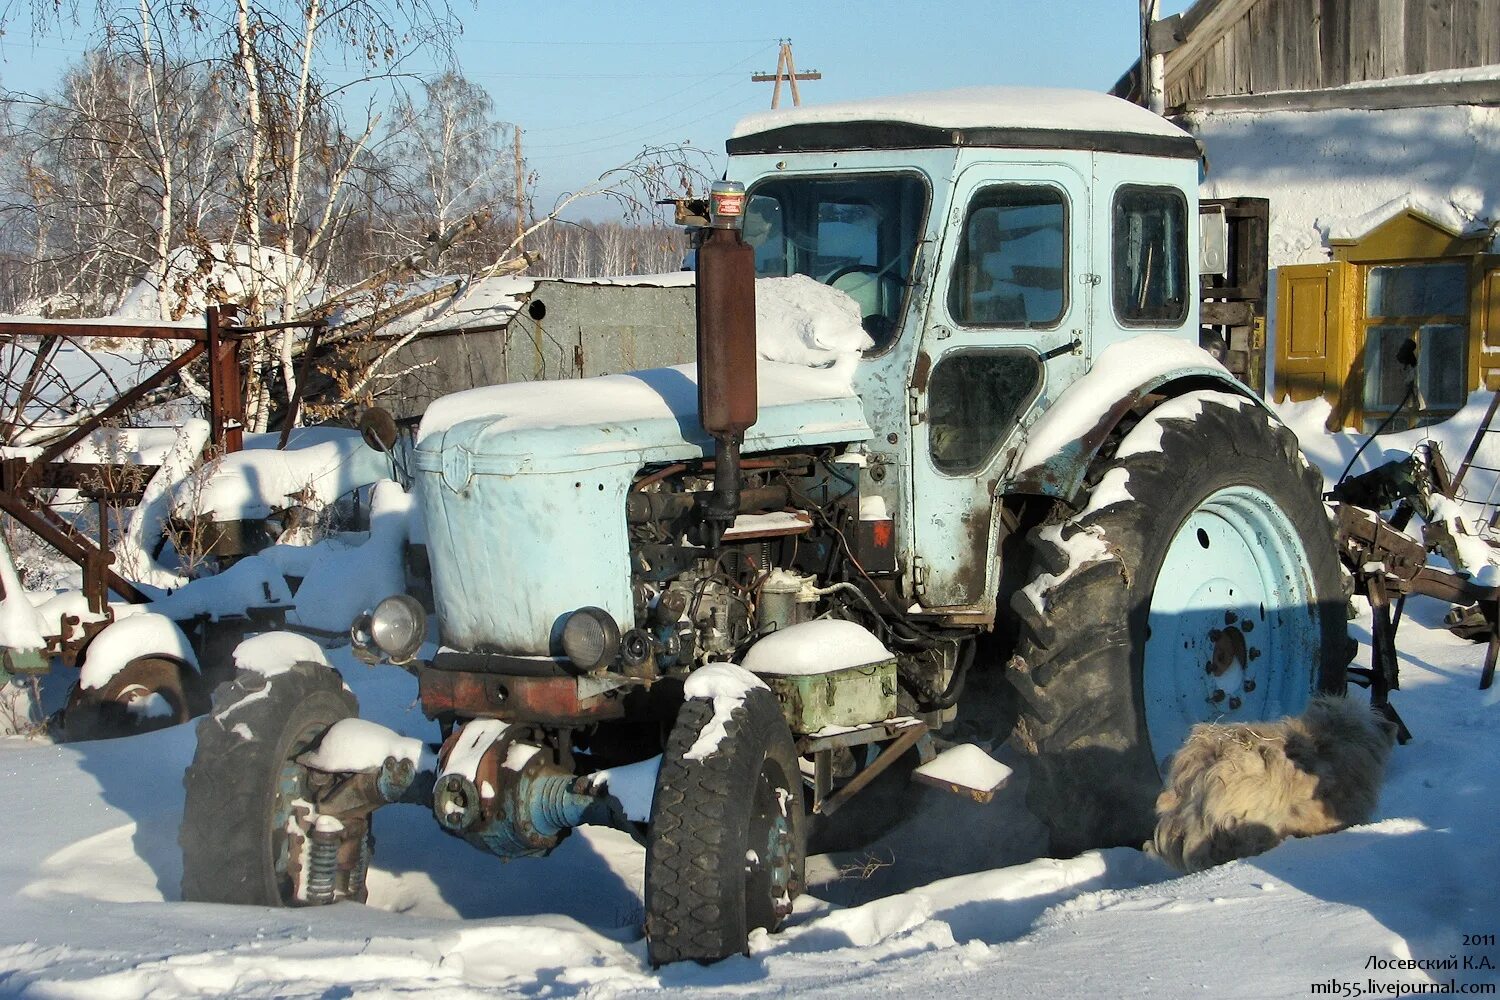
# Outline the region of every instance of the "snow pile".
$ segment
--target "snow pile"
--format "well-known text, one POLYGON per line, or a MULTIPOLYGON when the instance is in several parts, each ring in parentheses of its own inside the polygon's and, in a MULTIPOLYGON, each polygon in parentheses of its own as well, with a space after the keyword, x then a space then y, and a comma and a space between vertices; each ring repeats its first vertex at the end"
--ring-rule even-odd
MULTIPOLYGON (((1040 574, 1024 587, 1021 591, 1038 611, 1047 612, 1046 598, 1049 593, 1087 567, 1115 558, 1113 550, 1105 537, 1103 530, 1096 525, 1073 529, 1071 534, 1065 537, 1063 531, 1072 524, 1053 524, 1039 529, 1038 537, 1063 551, 1068 561, 1060 571, 1040 574)), ((1126 470, 1112 470, 1112 472, 1127 475, 1126 470)))
POLYGON ((283 673, 299 662, 309 662, 328 666, 329 662, 322 648, 310 638, 290 632, 276 631, 266 633, 244 640, 234 649, 233 658, 236 669, 250 671, 268 677, 283 673))
POLYGON ((759 357, 765 360, 818 368, 832 365, 849 374, 863 351, 874 345, 864 329, 860 309, 854 299, 844 292, 800 274, 787 277, 758 279, 755 284, 757 349, 759 357))
POLYGON ((357 430, 329 427, 309 427, 293 431, 286 450, 277 450, 278 434, 257 435, 247 440, 245 450, 224 456, 205 466, 181 484, 174 493, 173 515, 184 519, 205 514, 218 521, 266 518, 272 513, 296 505, 318 510, 347 493, 390 476, 389 457, 367 446, 357 430))
MULTIPOLYGON (((368 904, 307 910, 180 904, 181 773, 195 753, 192 726, 127 739, 59 748, 0 740, 0 838, 0 963, 6 995, 133 999, 226 996, 307 1000, 349 995, 441 1000, 631 996, 836 998, 927 994, 998 1000, 1058 995, 1061 969, 1069 996, 1296 997, 1334 979, 1393 993, 1454 979, 1461 986, 1495 983, 1496 949, 1461 943, 1500 924, 1493 883, 1500 857, 1488 803, 1500 795, 1500 743, 1492 738, 1499 703, 1475 691, 1484 647, 1458 640, 1440 628, 1441 604, 1412 600, 1401 625, 1402 689, 1393 697, 1418 739, 1394 751, 1376 823, 1328 836, 1287 842, 1265 855, 1182 878, 1131 848, 1092 851, 1063 861, 1014 852, 999 860, 963 857, 977 842, 1012 841, 1005 823, 1026 819, 1022 781, 1011 781, 989 806, 918 788, 912 822, 864 850, 809 858, 809 886, 781 934, 753 934, 749 953, 706 968, 690 964, 650 969, 641 936, 644 850, 622 831, 581 827, 546 860, 499 864, 440 831, 425 808, 381 809, 368 904), (1451 957, 1490 967, 1438 973, 1402 963, 1451 957)), ((364 713, 400 731, 435 732, 414 705, 417 681, 396 667, 359 668, 342 649, 334 654, 355 687, 364 713)), ((1370 615, 1359 603, 1357 665, 1368 665, 1370 615)))
POLYGON ((314 752, 303 760, 309 767, 330 772, 361 772, 378 770, 388 758, 410 761, 418 772, 436 770, 436 757, 420 739, 403 736, 386 727, 364 719, 351 718, 339 721, 325 733, 314 752))
POLYGON ((370 530, 367 535, 351 532, 331 537, 303 550, 309 554, 295 598, 296 607, 289 619, 298 624, 330 631, 346 631, 357 616, 393 594, 405 593, 404 547, 408 539, 408 526, 414 510, 414 500, 395 481, 385 480, 376 484, 371 500, 370 530))
POLYGON ((1161 451, 1164 421, 1171 419, 1192 421, 1201 413, 1205 402, 1212 402, 1235 409, 1258 408, 1257 403, 1246 397, 1233 395, 1223 389, 1192 391, 1166 401, 1155 408, 1129 433, 1116 450, 1115 459, 1121 459, 1135 455, 1161 451))
POLYGON ((1011 768, 997 761, 977 745, 970 743, 964 743, 946 750, 929 762, 918 767, 914 773, 934 782, 950 784, 983 791, 994 791, 1007 782, 1013 772, 1011 768))
POLYGON ((688 760, 702 760, 716 752, 727 734, 727 725, 734 710, 743 704, 749 692, 757 688, 765 690, 766 685, 743 667, 721 662, 702 667, 690 674, 683 687, 684 697, 690 699, 712 699, 713 715, 683 757, 688 760))
POLYGON ((820 619, 792 625, 772 633, 757 641, 745 655, 742 666, 753 674, 790 676, 817 674, 889 660, 894 656, 872 632, 855 622, 836 619, 820 619))
MULTIPOLYGON (((93 612, 89 610, 87 596, 80 590, 65 590, 54 593, 33 593, 28 595, 46 625, 45 634, 60 634, 65 641, 83 637, 82 625, 102 621, 108 616, 103 612, 93 612), (61 635, 65 626, 64 619, 69 617, 78 618, 78 623, 67 628, 67 635, 61 635)), ((113 619, 117 621, 130 615, 142 613, 147 610, 147 606, 112 601, 108 606, 113 619)))
MULTIPOLYGON (((472 782, 477 781, 478 771, 484 757, 493 745, 503 737, 509 728, 508 724, 496 719, 481 718, 467 722, 458 733, 448 753, 445 765, 441 776, 458 775, 472 782)), ((451 800, 448 804, 450 816, 462 810, 451 800)))
POLYGON ((139 505, 133 510, 118 548, 121 567, 137 582, 165 589, 178 587, 186 582, 184 577, 161 564, 156 556, 170 515, 172 494, 198 464, 210 434, 209 422, 195 418, 185 422, 175 436, 172 445, 156 460, 159 468, 146 485, 139 505))
POLYGON ((18 650, 35 651, 46 647, 45 634, 51 630, 46 620, 34 607, 22 585, 5 539, 0 536, 0 645, 18 650))
POLYGON ((1202 197, 1261 196, 1271 200, 1269 252, 1271 266, 1329 260, 1326 239, 1362 236, 1393 213, 1409 206, 1457 233, 1481 229, 1500 216, 1500 189, 1492 181, 1500 172, 1500 107, 1452 106, 1371 111, 1347 110, 1191 113, 1189 126, 1206 147, 1209 169, 1202 197))
POLYGON ((124 427, 107 426, 96 429, 64 453, 60 460, 90 464, 107 463, 126 463, 144 465, 160 465, 178 440, 182 430, 172 426, 124 427))
POLYGON ((179 621, 185 621, 199 615, 207 615, 212 620, 244 614, 249 607, 291 606, 292 596, 285 579, 272 563, 258 556, 249 556, 237 561, 222 573, 192 580, 179 589, 153 602, 150 606, 153 611, 179 621))
MULTIPOLYGON (((210 305, 248 300, 255 288, 281 291, 294 287, 310 269, 298 258, 274 247, 262 246, 258 252, 246 245, 214 242, 201 246, 182 246, 170 252, 165 275, 168 314, 164 316, 156 276, 145 277, 127 291, 113 315, 117 319, 151 322, 180 319, 185 316, 203 313, 210 305)), ((297 305, 306 309, 321 299, 321 289, 311 289, 300 296, 297 305)))
POLYGON ((663 757, 659 755, 640 762, 600 770, 590 775, 591 788, 610 794, 619 802, 626 816, 634 822, 648 822, 654 800, 655 786, 663 757))
POLYGON ((161 614, 143 612, 115 621, 98 633, 88 645, 79 675, 79 685, 86 689, 102 688, 134 659, 150 656, 162 656, 182 661, 197 669, 198 661, 186 637, 173 620, 161 614))

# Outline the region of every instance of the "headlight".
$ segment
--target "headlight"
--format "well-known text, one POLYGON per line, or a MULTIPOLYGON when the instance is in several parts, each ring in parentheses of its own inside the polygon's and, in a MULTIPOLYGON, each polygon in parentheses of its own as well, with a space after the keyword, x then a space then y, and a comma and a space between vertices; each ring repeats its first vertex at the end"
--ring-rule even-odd
POLYGON ((388 597, 377 605, 370 617, 368 632, 375 646, 394 663, 405 663, 413 658, 424 640, 426 631, 426 613, 420 602, 408 595, 401 594, 388 597))
POLYGON ((576 668, 584 672, 590 672, 606 666, 616 658, 620 649, 620 632, 617 624, 608 613, 598 607, 584 607, 570 614, 563 626, 561 640, 563 651, 576 668))

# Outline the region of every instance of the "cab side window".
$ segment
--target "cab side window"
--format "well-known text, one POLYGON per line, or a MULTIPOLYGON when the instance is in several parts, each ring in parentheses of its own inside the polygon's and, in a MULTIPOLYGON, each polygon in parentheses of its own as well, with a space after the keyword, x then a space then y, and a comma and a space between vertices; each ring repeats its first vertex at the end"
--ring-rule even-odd
POLYGON ((1127 185, 1115 192, 1112 214, 1112 280, 1115 317, 1125 326, 1175 327, 1181 324, 1188 314, 1187 221, 1187 202, 1176 188, 1127 185))
POLYGON ((936 469, 950 475, 965 475, 980 471, 990 464, 1000 446, 1009 438, 1019 416, 1034 398, 1042 382, 1042 361, 1034 351, 1021 349, 967 350, 945 354, 932 372, 929 389, 929 451, 936 469))
POLYGON ((1056 325, 1066 311, 1068 207, 1063 192, 1050 186, 1010 184, 986 187, 975 195, 968 208, 949 291, 949 311, 955 322, 973 327, 1042 328, 1056 325))

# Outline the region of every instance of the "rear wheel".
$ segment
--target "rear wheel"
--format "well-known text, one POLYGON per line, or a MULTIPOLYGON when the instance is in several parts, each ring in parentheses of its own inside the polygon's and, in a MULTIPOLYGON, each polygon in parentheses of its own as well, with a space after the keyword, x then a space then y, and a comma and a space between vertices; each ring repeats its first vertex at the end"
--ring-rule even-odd
POLYGON ((686 959, 709 962, 746 952, 749 931, 759 928, 778 929, 803 883, 804 836, 801 785, 794 745, 776 700, 766 689, 752 689, 724 722, 724 734, 714 749, 698 760, 686 756, 715 717, 714 701, 699 699, 685 701, 669 738, 658 777, 647 844, 646 869, 646 937, 653 966, 686 959))
POLYGON ((1009 675, 1022 704, 1015 742, 1033 757, 1029 802, 1051 831, 1053 852, 1065 854, 1097 846, 1142 844, 1154 828, 1154 803, 1171 758, 1197 721, 1252 721, 1300 712, 1315 691, 1342 691, 1349 654, 1337 555, 1316 472, 1302 460, 1294 435, 1249 400, 1218 391, 1200 391, 1170 401, 1148 415, 1091 476, 1092 497, 1082 513, 1032 530, 1032 580, 1011 601, 1018 620, 1017 654, 1009 675))
MULTIPOLYGON (((299 661, 286 671, 268 676, 244 670, 216 692, 214 711, 199 721, 197 750, 184 778, 186 798, 179 840, 183 851, 183 896, 184 900, 280 906, 305 903, 308 816, 311 798, 308 772, 295 758, 314 747, 336 722, 357 715, 357 702, 334 670, 320 664, 299 661)), ((366 839, 357 877, 361 887, 370 844, 366 839)))

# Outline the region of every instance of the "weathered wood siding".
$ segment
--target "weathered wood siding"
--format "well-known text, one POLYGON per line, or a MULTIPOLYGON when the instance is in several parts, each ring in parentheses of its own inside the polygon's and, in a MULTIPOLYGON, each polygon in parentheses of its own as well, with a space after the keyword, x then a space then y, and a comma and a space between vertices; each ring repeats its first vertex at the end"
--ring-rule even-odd
POLYGON ((1180 50, 1188 58, 1167 58, 1167 104, 1176 107, 1203 98, 1334 87, 1353 82, 1500 63, 1500 0, 1258 0, 1205 50, 1189 43, 1180 50))

